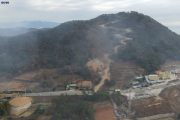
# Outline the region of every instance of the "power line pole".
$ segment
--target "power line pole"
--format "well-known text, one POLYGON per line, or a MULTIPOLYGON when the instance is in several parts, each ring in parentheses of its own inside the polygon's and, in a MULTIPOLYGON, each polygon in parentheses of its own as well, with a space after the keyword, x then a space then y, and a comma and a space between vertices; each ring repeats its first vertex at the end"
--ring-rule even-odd
POLYGON ((129 98, 128 107, 128 111, 131 112, 131 88, 129 91, 129 98))
POLYGON ((26 85, 25 87, 25 97, 26 95, 26 85))

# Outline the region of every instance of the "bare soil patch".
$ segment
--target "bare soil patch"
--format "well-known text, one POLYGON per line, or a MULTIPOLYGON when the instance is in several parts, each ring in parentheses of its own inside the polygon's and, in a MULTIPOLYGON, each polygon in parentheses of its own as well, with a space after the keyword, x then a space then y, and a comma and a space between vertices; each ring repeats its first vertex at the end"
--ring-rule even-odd
POLYGON ((175 85, 177 86, 174 86, 166 88, 163 90, 162 91, 159 95, 161 97, 165 100, 169 102, 170 104, 170 106, 172 110, 175 114, 177 116, 179 114, 180 108, 180 85, 175 85))
POLYGON ((98 67, 100 71, 104 66, 104 63, 102 62, 98 59, 94 59, 90 61, 87 63, 87 66, 92 66, 93 70, 96 71, 98 67))
POLYGON ((95 114, 95 120, 116 120, 115 117, 113 110, 113 107, 110 105, 105 105, 107 106, 102 106, 95 109, 97 110, 95 114))
POLYGON ((169 103, 167 100, 162 100, 159 96, 157 99, 153 97, 145 99, 133 100, 132 103, 132 108, 136 111, 135 115, 140 118, 145 117, 151 116, 155 115, 160 114, 172 113, 173 112, 169 103))
POLYGON ((3 87, 0 88, 2 90, 8 90, 9 88, 9 91, 16 90, 20 90, 18 91, 24 90, 24 86, 26 83, 13 81, 7 84, 3 87))
POLYGON ((15 76, 15 80, 20 80, 29 81, 37 75, 42 73, 42 70, 34 70, 36 71, 27 72, 20 75, 16 77, 15 76))

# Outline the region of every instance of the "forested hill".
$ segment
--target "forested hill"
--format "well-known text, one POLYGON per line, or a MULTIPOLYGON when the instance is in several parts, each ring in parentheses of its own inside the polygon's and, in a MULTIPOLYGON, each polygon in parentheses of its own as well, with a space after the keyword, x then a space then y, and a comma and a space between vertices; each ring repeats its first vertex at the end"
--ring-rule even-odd
POLYGON ((120 34, 133 39, 134 40, 129 41, 124 48, 119 50, 118 54, 114 55, 114 59, 134 60, 143 67, 151 71, 152 70, 158 69, 160 64, 164 62, 166 58, 172 59, 179 59, 179 44, 180 36, 172 32, 165 27, 149 17, 135 12, 128 13, 120 12, 121 13, 114 14, 102 15, 90 20, 82 21, 83 20, 76 21, 72 21, 64 23, 56 27, 49 30, 43 31, 35 31, 31 32, 21 35, 13 37, 0 37, 0 70, 3 72, 10 72, 15 74, 19 71, 23 71, 27 70, 43 68, 60 68, 69 65, 73 67, 83 67, 88 60, 98 57, 103 56, 104 53, 113 53, 113 47, 119 44, 121 39, 117 39, 114 35, 116 34, 120 34), (124 29, 131 28, 133 32, 126 33, 124 29), (98 25, 103 25, 103 23, 106 27, 106 29, 98 25))
POLYGON ((135 60, 137 63, 148 71, 154 71, 160 69, 160 65, 164 63, 167 59, 176 60, 180 60, 180 35, 177 34, 171 31, 166 27, 149 17, 141 14, 135 13, 134 13, 118 22, 111 24, 112 26, 120 28, 132 28, 133 32, 129 33, 126 34, 127 37, 133 38, 133 40, 126 45, 125 49, 121 50, 120 49, 117 55, 116 54, 116 59, 131 60, 135 60))

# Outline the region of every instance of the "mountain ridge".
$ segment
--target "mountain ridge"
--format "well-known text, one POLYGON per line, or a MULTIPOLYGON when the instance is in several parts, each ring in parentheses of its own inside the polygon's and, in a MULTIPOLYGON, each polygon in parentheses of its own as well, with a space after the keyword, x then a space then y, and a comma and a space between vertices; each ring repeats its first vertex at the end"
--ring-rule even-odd
POLYGON ((119 48, 118 52, 110 57, 115 60, 121 59, 126 60, 135 60, 137 63, 148 71, 153 71, 159 69, 161 63, 162 65, 166 59, 170 59, 173 54, 177 57, 171 59, 179 60, 179 52, 180 36, 172 32, 166 27, 156 21, 150 17, 133 11, 129 13, 124 12, 120 12, 116 14, 110 14, 106 15, 104 14, 90 20, 79 20, 66 22, 59 25, 51 29, 44 31, 35 31, 13 37, 0 37, 1 42, 0 51, 0 59, 1 71, 7 71, 11 72, 16 73, 20 70, 37 69, 45 67, 46 68, 63 67, 69 65, 73 67, 75 72, 76 68, 85 66, 88 60, 101 57, 106 53, 113 53, 113 48, 117 45, 122 45, 122 40, 125 44, 119 48), (132 29, 133 32, 126 32, 126 29, 132 29), (125 38, 131 38, 132 40, 128 41, 124 41, 125 38), (162 50, 157 49, 161 47, 162 50), (14 57, 17 59, 12 59, 14 57), (104 29, 103 24, 105 27, 104 29))

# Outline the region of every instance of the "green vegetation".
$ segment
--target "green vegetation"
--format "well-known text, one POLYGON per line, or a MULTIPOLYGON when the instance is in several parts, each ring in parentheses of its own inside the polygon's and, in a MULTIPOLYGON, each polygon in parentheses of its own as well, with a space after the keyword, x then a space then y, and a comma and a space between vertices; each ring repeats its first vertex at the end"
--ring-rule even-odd
POLYGON ((0 116, 7 115, 11 114, 10 113, 10 106, 9 101, 5 100, 7 101, 5 101, 1 103, 0 104, 0 116))
POLYGON ((116 83, 117 82, 113 79, 110 80, 110 81, 107 79, 106 78, 104 82, 106 86, 110 87, 115 85, 116 83))
MULTIPOLYGON (((134 13, 129 13, 119 12, 121 13, 114 14, 102 15, 96 18, 89 20, 84 21, 84 20, 66 22, 54 28, 43 31, 35 31, 13 37, 4 37, 0 36, 1 43, 0 46, 0 72, 13 73, 8 75, 10 77, 14 74, 22 73, 23 71, 44 68, 64 68, 64 74, 72 74, 73 70, 82 75, 84 79, 91 77, 90 73, 83 72, 80 68, 87 69, 83 68, 86 64, 88 60, 96 58, 103 55, 103 53, 111 53, 113 50, 113 46, 119 44, 119 40, 113 37, 115 33, 120 33, 124 31, 120 29, 132 28, 133 32, 131 33, 124 33, 126 37, 132 38, 134 39, 128 42, 126 48, 120 50, 114 57, 117 61, 118 59, 129 60, 134 60, 141 66, 149 71, 159 70, 160 65, 164 63, 166 59, 180 60, 180 47, 179 49, 180 41, 180 36, 172 32, 162 25, 158 23, 150 17, 140 14, 133 12, 134 13), (107 34, 98 27, 99 24, 104 24, 109 23, 107 26, 114 27, 120 30, 108 29, 107 34), (118 22, 111 23, 113 21, 117 21, 118 22), (65 67, 67 66, 71 66, 71 68, 65 67), (77 68, 80 71, 76 71, 77 68)), ((112 69, 110 64, 110 72, 112 69)))
POLYGON ((68 120, 70 119, 75 120, 94 120, 94 116, 95 110, 93 106, 90 102, 98 102, 109 100, 109 94, 107 91, 103 91, 101 90, 96 93, 92 94, 94 95, 89 95, 84 92, 86 91, 83 91, 83 95, 82 96, 74 95, 70 96, 66 95, 62 95, 57 98, 54 98, 52 101, 52 106, 47 109, 46 114, 47 115, 51 115, 53 114, 52 120, 61 120, 59 119, 68 120))
POLYGON ((29 120, 33 120, 37 119, 37 117, 45 112, 45 109, 42 109, 42 106, 44 105, 38 105, 36 108, 36 109, 33 114, 29 117, 29 120))
POLYGON ((120 95, 121 97, 121 93, 119 91, 115 92, 115 90, 111 95, 111 97, 116 104, 117 105, 119 106, 120 105, 124 102, 122 101, 120 95))
MULTIPOLYGON (((52 87, 54 85, 54 81, 52 80, 47 80, 43 81, 41 85, 44 87, 52 87)), ((54 89, 54 91, 55 91, 55 90, 54 89)))
POLYGON ((128 37, 132 38, 134 39, 129 42, 128 41, 126 48, 122 50, 118 51, 117 55, 116 56, 117 59, 121 59, 125 61, 131 60, 135 60, 140 66, 144 68, 148 71, 154 71, 160 69, 160 65, 164 63, 167 59, 180 60, 180 47, 179 49, 180 42, 180 38, 177 34, 173 33, 165 27, 150 18, 150 17, 138 14, 131 14, 119 22, 110 25, 123 28, 132 28, 133 32, 131 33, 126 33, 127 38, 128 37))
POLYGON ((179 112, 177 119, 180 120, 180 114, 179 112))

